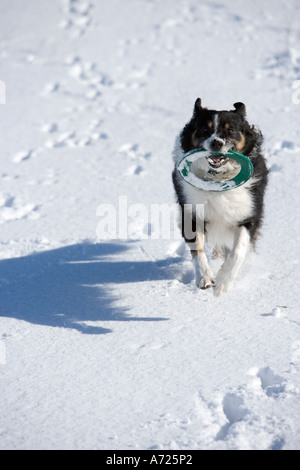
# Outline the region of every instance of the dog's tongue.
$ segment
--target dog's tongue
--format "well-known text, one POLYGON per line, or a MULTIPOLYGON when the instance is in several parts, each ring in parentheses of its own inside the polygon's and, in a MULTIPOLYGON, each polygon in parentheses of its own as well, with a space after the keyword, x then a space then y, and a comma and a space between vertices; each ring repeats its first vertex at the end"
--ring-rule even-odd
POLYGON ((210 156, 210 158, 214 163, 218 163, 220 162, 222 157, 216 156, 210 156))

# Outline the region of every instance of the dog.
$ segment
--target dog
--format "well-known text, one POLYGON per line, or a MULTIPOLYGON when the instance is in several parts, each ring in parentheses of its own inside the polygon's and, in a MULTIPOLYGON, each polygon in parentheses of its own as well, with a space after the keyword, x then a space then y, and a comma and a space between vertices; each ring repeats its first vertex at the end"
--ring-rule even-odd
POLYGON ((248 253, 255 244, 260 232, 263 220, 265 191, 268 183, 268 170, 266 160, 262 150, 263 142, 263 135, 257 126, 250 125, 246 117, 246 107, 241 101, 234 104, 234 110, 226 111, 211 110, 203 107, 200 97, 195 103, 192 118, 184 127, 176 140, 173 155, 175 166, 172 176, 173 183, 180 210, 180 224, 183 238, 190 248, 194 269, 196 286, 201 289, 207 289, 212 287, 216 296, 224 294, 231 288, 248 253), (234 173, 238 162, 215 153, 224 154, 229 150, 233 150, 243 154, 251 160, 254 170, 250 179, 243 185, 230 190, 219 192, 208 191, 193 187, 180 176, 177 169, 177 164, 183 157, 185 153, 198 148, 203 148, 213 153, 210 157, 200 158, 201 164, 197 171, 204 172, 217 180, 234 173), (215 279, 204 249, 206 242, 215 247, 215 253, 222 253, 224 257, 224 262, 215 279), (197 209, 202 207, 202 212, 197 209))

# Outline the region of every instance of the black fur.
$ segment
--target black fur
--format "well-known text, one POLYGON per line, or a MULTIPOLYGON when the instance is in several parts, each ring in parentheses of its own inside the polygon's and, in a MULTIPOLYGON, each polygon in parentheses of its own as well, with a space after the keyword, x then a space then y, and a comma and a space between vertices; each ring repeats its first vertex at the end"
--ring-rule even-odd
POLYGON ((264 197, 267 184, 269 171, 267 168, 265 159, 262 152, 263 137, 260 131, 256 139, 252 138, 255 142, 253 147, 250 153, 243 153, 251 160, 254 170, 253 176, 256 178, 256 182, 249 188, 254 206, 253 216, 245 220, 240 221, 240 226, 244 225, 249 231, 252 244, 255 244, 263 221, 264 209, 264 197))

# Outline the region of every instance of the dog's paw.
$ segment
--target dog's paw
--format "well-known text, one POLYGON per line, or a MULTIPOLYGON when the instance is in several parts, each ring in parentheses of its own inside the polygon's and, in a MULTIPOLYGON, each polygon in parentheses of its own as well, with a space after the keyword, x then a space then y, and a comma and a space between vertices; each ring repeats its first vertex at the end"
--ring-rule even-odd
POLYGON ((226 293, 227 293, 230 288, 230 286, 228 287, 227 285, 218 283, 219 284, 215 284, 214 289, 214 296, 218 297, 226 293))
POLYGON ((214 295, 217 297, 223 295, 229 291, 232 286, 233 282, 233 280, 231 276, 226 273, 222 273, 217 275, 216 281, 214 287, 214 295))
POLYGON ((215 284, 215 282, 213 278, 202 278, 198 281, 196 281, 196 286, 200 289, 205 290, 214 286, 215 284))

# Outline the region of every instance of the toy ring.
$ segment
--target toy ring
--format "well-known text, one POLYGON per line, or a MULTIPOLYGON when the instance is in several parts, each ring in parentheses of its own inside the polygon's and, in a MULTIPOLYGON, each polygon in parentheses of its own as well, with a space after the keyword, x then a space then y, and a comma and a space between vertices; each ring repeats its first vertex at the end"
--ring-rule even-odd
POLYGON ((244 155, 238 152, 231 150, 227 151, 225 154, 217 152, 211 152, 202 148, 193 150, 185 154, 178 164, 177 169, 180 175, 186 182, 195 187, 207 191, 225 191, 234 189, 246 183, 253 174, 253 166, 251 161, 244 155), (197 163, 201 158, 222 160, 223 159, 233 160, 232 171, 226 171, 225 166, 220 166, 215 170, 206 163, 206 167, 199 170, 200 166, 197 169, 197 163), (238 165, 235 164, 236 161, 238 165))

